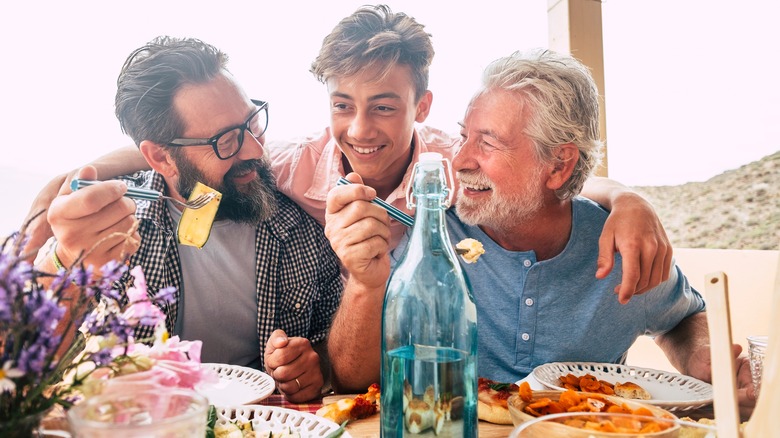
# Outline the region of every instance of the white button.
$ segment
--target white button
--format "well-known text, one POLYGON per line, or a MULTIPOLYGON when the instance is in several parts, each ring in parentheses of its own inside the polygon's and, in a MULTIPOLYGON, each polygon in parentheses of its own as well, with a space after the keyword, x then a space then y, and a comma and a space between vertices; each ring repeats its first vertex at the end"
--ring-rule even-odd
POLYGON ((524 341, 528 341, 530 339, 530 335, 527 333, 523 333, 522 336, 521 336, 524 341))
POLYGON ((525 267, 529 267, 533 264, 532 263, 531 261, 526 259, 523 263, 523 264, 525 267))
POLYGON ((528 306, 532 306, 534 304, 534 300, 531 298, 526 298, 525 303, 528 306))
POLYGON ((300 303, 296 303, 295 306, 296 309, 300 309, 301 308, 301 304, 300 303))

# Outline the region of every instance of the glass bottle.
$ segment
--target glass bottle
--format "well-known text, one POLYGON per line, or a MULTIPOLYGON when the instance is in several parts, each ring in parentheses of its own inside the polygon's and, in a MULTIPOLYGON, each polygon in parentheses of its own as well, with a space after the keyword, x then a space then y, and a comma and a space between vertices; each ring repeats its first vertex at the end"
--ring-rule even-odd
POLYGON ((416 208, 415 221, 407 247, 391 274, 387 284, 382 318, 381 411, 381 434, 385 437, 405 437, 422 434, 450 437, 477 437, 477 384, 476 365, 477 343, 476 308, 469 283, 458 261, 447 231, 445 213, 449 201, 442 157, 440 153, 422 153, 412 175, 416 208))

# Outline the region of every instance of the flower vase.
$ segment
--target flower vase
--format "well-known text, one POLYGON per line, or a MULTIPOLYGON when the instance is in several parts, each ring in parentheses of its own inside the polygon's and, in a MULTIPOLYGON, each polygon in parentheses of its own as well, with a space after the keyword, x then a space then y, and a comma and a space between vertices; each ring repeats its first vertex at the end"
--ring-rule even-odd
POLYGON ((9 421, 0 422, 0 438, 23 438, 38 437, 41 424, 45 416, 47 411, 44 411, 13 419, 9 421))

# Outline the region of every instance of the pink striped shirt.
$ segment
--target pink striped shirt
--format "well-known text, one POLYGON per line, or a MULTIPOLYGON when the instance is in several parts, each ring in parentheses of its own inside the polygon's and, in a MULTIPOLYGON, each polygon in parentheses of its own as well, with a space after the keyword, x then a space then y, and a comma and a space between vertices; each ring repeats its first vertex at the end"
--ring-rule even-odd
MULTIPOLYGON (((328 191, 335 186, 339 178, 345 175, 342 163, 342 153, 332 136, 329 127, 316 135, 287 141, 273 141, 266 144, 273 171, 276 177, 279 190, 290 198, 324 226, 326 201, 328 191)), ((421 126, 415 129, 414 138, 413 158, 405 174, 401 185, 394 190, 385 201, 405 212, 411 213, 406 204, 406 188, 413 166, 417 162, 419 154, 423 152, 438 152, 451 161, 457 149, 460 139, 437 129, 425 126, 421 126)), ((397 221, 391 220, 391 249, 397 245, 405 230, 405 226, 397 221)))

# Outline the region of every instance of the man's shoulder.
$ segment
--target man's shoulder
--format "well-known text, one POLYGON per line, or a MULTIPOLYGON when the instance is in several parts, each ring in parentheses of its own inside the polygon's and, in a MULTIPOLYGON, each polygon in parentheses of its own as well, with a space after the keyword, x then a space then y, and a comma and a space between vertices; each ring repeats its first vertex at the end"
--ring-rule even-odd
POLYGON ((310 215, 306 212, 296 203, 285 194, 277 190, 276 197, 278 208, 277 213, 266 221, 271 224, 277 229, 287 234, 293 232, 299 232, 303 231, 320 233, 324 235, 323 227, 310 215))
POLYGON ((577 222, 586 221, 590 226, 594 222, 599 222, 603 225, 609 215, 609 211, 591 199, 580 196, 575 196, 572 200, 572 209, 576 226, 582 225, 577 222))
POLYGON ((423 152, 437 152, 441 153, 446 157, 450 158, 454 155, 458 148, 460 140, 458 136, 430 126, 422 125, 415 128, 418 138, 422 145, 423 152))
POLYGON ((298 156, 305 153, 318 156, 323 153, 327 145, 332 139, 329 127, 322 130, 305 136, 289 138, 290 139, 274 140, 270 141, 265 144, 266 149, 272 162, 283 161, 289 161, 291 157, 298 156))
MULTIPOLYGON (((116 179, 124 181, 130 187, 141 188, 155 190, 162 193, 165 192, 165 181, 162 175, 152 170, 140 171, 131 174, 117 177, 116 179)), ((140 221, 149 220, 160 222, 164 213, 164 202, 159 201, 141 200, 136 200, 136 216, 140 221)))
POLYGON ((153 170, 144 170, 142 171, 138 171, 132 174, 124 175, 116 177, 116 179, 124 181, 129 186, 156 190, 161 192, 164 191, 165 185, 164 177, 153 170))

